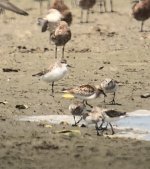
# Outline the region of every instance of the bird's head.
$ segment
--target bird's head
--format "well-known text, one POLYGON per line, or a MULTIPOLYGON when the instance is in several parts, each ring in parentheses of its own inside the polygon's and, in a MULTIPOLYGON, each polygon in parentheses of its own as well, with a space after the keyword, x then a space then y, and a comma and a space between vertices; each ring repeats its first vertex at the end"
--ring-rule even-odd
POLYGON ((104 91, 101 87, 100 85, 97 85, 95 86, 100 96, 102 93, 106 98, 107 96, 104 91))

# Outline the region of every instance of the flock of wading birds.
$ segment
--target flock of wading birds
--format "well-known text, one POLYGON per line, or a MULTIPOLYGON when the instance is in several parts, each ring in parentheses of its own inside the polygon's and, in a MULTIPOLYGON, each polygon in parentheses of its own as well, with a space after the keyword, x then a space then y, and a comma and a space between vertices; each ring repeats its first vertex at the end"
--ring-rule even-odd
MULTIPOLYGON (((98 107, 94 107, 86 101, 97 98, 101 95, 104 95, 104 103, 106 95, 109 93, 113 94, 113 98, 110 104, 116 104, 115 99, 115 95, 117 88, 117 83, 114 79, 107 78, 99 84, 99 85, 93 86, 88 84, 74 87, 69 89, 63 89, 62 92, 65 93, 62 97, 74 97, 82 100, 82 102, 76 102, 69 105, 69 110, 74 118, 75 126, 83 119, 88 122, 90 121, 95 124, 95 128, 97 132, 97 135, 102 135, 105 130, 107 130, 107 126, 110 125, 112 133, 113 134, 115 133, 111 122, 120 118, 126 116, 126 112, 122 112, 111 109, 102 108, 98 107), (77 122, 75 116, 79 116, 81 117, 77 122), (87 105, 91 108, 90 110, 86 109, 87 105), (101 122, 100 126, 98 124, 101 122)), ((55 45, 55 57, 57 60, 57 47, 62 45, 62 55, 61 59, 57 61, 47 69, 33 75, 31 76, 37 76, 48 83, 52 83, 52 95, 54 98, 54 83, 59 80, 63 78, 66 74, 69 66, 64 58, 64 49, 66 44, 71 38, 71 31, 69 27, 72 22, 72 13, 69 8, 64 2, 63 0, 54 0, 50 5, 50 0, 48 0, 49 7, 47 15, 43 18, 38 18, 38 23, 41 27, 41 31, 44 32, 49 31, 50 37, 50 42, 53 42, 55 45)), ((142 21, 141 26, 141 31, 143 31, 143 27, 144 21, 150 17, 150 0, 134 0, 133 2, 132 13, 135 19, 142 21)), ((81 18, 80 23, 84 23, 83 20, 83 10, 87 10, 86 20, 85 22, 87 23, 89 19, 90 9, 96 4, 96 0, 73 0, 81 9, 81 18)), ((2 13, 5 9, 22 15, 28 15, 27 12, 19 8, 7 0, 0 0, 0 10, 2 13)), ((103 7, 105 12, 107 11, 106 6, 106 0, 98 0, 100 7, 100 13, 103 7)), ((113 2, 114 1, 110 0, 111 12, 113 12, 113 2)), ((34 0, 40 2, 40 11, 42 11, 42 0, 34 0)))

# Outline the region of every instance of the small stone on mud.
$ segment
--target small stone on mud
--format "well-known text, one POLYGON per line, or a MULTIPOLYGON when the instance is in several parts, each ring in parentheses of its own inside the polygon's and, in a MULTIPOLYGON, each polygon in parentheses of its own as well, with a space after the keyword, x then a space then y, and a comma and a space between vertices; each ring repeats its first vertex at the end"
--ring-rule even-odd
POLYGON ((142 98, 146 98, 150 97, 150 93, 144 93, 146 94, 142 94, 141 97, 142 98))
POLYGON ((19 109, 27 109, 29 107, 26 105, 16 105, 16 108, 19 109))

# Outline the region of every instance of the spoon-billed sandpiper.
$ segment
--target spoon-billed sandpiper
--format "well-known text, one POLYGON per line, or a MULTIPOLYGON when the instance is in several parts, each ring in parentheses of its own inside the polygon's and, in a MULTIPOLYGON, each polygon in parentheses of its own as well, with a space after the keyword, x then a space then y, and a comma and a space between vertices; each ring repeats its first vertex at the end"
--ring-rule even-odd
POLYGON ((67 61, 63 59, 59 61, 57 61, 47 69, 44 70, 36 74, 32 75, 33 76, 38 76, 43 80, 48 83, 52 83, 52 96, 55 96, 53 95, 54 93, 54 82, 59 80, 63 78, 66 74, 68 70, 67 67, 68 66, 70 65, 67 65, 67 61))

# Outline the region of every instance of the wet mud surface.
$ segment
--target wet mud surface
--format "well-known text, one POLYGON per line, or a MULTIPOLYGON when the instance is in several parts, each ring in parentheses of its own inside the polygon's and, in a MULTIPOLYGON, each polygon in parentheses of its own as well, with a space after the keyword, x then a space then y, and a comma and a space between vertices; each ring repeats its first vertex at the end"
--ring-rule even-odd
MULTIPOLYGON (((33 78, 32 75, 48 67, 54 60, 54 51, 55 47, 49 43, 49 33, 40 33, 40 27, 36 25, 36 20, 39 15, 39 7, 37 2, 26 0, 28 1, 16 1, 19 5, 24 7, 30 14, 28 17, 19 16, 10 12, 6 12, 6 18, 0 15, 0 56, 1 60, 0 65, 0 81, 1 85, 0 90, 0 126, 1 130, 0 135, 0 168, 5 169, 9 168, 14 169, 47 169, 51 168, 56 169, 65 169, 70 168, 75 169, 79 168, 86 169, 110 168, 114 169, 121 168, 128 168, 132 169, 136 168, 150 168, 150 142, 140 141, 130 139, 126 139, 103 137, 97 137, 96 132, 94 128, 85 128, 73 127, 64 123, 59 125, 53 125, 49 128, 46 123, 19 122, 15 120, 16 116, 29 115, 69 114, 68 105, 75 100, 64 99, 60 92, 63 87, 67 88, 81 84, 98 84, 107 77, 115 79, 119 82, 119 88, 116 94, 116 99, 117 105, 103 104, 103 97, 90 101, 92 105, 118 109, 124 111, 133 111, 139 109, 150 109, 149 103, 149 98, 141 98, 141 95, 150 92, 150 59, 149 55, 150 45, 150 24, 149 19, 145 24, 144 28, 145 32, 139 32, 140 28, 140 23, 133 19, 131 15, 131 4, 129 0, 127 1, 114 0, 114 7, 116 12, 110 13, 111 12, 99 14, 99 8, 96 4, 90 15, 90 23, 80 24, 80 9, 72 6, 72 11, 74 16, 72 26, 71 24, 72 37, 71 41, 66 45, 65 51, 65 55, 67 62, 75 68, 69 69, 68 75, 62 80, 57 82, 55 86, 55 98, 51 97, 51 86, 37 78, 33 78), (56 131, 73 129, 80 130, 81 134, 77 136, 67 136, 62 133, 56 133, 56 131)), ((113 96, 108 96, 106 100, 108 104, 113 96)), ((46 4, 45 2, 43 13, 46 13, 46 4)), ((58 56, 61 57, 61 47, 58 52, 58 56)), ((71 6, 70 0, 66 3, 71 6)))

